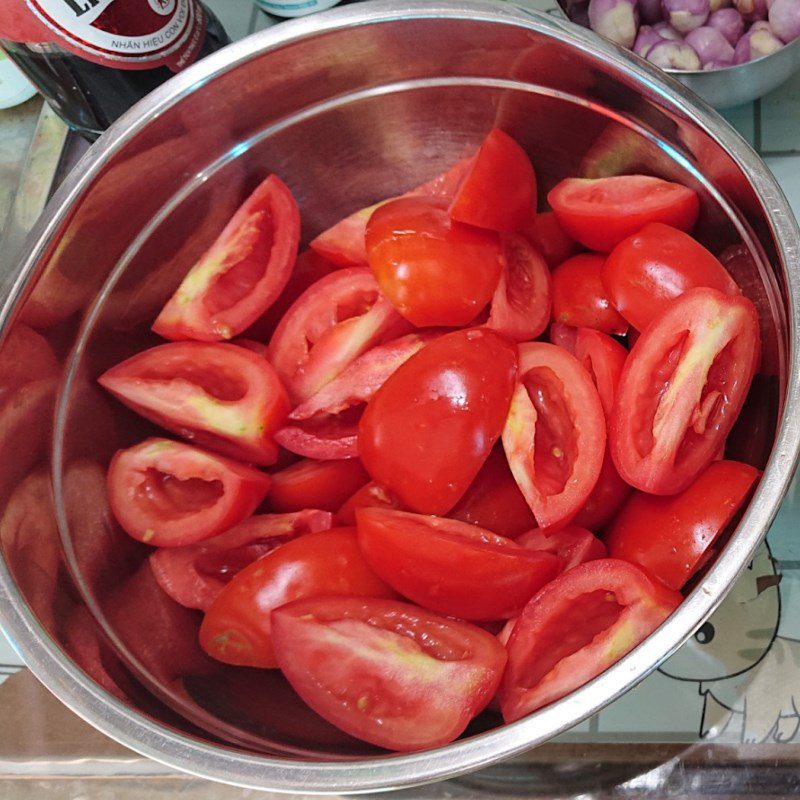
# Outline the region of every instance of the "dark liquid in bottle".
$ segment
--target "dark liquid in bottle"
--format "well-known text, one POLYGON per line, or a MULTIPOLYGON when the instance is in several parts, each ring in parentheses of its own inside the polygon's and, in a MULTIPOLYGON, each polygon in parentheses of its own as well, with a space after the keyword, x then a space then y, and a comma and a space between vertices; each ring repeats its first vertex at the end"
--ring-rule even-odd
MULTIPOLYGON (((175 74, 167 65, 147 70, 124 70, 101 65, 83 59, 52 44, 23 44, 4 40, 0 42, 8 55, 41 91, 58 115, 73 128, 90 140, 94 140, 112 123, 135 103, 175 74)), ((221 24, 211 11, 204 8, 207 24, 204 40, 196 57, 200 59, 228 44, 230 40, 221 24)))

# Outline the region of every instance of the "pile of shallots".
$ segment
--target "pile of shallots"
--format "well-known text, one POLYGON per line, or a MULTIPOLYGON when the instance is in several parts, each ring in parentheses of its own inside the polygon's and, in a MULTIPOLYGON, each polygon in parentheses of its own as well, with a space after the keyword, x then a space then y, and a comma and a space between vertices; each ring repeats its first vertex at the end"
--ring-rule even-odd
POLYGON ((588 24, 594 31, 625 46, 660 67, 683 70, 709 70, 729 67, 770 55, 800 36, 800 0, 590 0, 588 8, 588 24))

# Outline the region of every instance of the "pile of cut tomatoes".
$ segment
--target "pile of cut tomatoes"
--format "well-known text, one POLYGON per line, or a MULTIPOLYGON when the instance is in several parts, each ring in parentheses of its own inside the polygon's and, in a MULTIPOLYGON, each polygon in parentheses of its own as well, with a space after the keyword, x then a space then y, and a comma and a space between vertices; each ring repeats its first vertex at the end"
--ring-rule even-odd
POLYGON ((204 613, 199 639, 204 652, 229 665, 281 670, 298 695, 317 713, 351 735, 385 748, 406 752, 445 744, 459 736, 474 716, 492 703, 509 723, 563 696, 601 673, 655 630, 681 602, 681 591, 704 566, 759 479, 757 468, 724 458, 725 441, 739 414, 760 360, 759 315, 718 259, 690 235, 699 214, 698 195, 689 187, 643 175, 563 180, 546 195, 551 210, 536 213, 537 179, 527 153, 506 133, 493 129, 475 154, 425 185, 352 214, 317 237, 299 256, 300 213, 289 189, 273 174, 256 188, 164 306, 152 329, 168 342, 134 355, 98 378, 103 387, 134 411, 175 436, 148 439, 115 454, 108 469, 109 500, 115 517, 128 535, 153 547, 149 566, 162 589, 179 604, 204 613))

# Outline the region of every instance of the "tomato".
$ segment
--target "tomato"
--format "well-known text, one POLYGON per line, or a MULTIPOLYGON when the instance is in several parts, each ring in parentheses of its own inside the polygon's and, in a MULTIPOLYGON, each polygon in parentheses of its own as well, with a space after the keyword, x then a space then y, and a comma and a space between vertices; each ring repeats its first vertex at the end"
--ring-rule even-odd
POLYGON ((591 253, 575 255, 555 268, 552 276, 553 292, 553 317, 554 321, 576 327, 589 327, 608 334, 622 335, 628 330, 628 323, 619 313, 612 303, 601 281, 601 269, 605 260, 604 256, 591 253))
POLYGON ((362 462, 375 482, 395 493, 407 508, 423 513, 446 514, 462 496, 480 469, 501 433, 515 382, 517 355, 512 344, 495 333, 484 328, 450 333, 427 345, 396 370, 371 399, 359 423, 359 449, 362 462))
POLYGON ((538 529, 530 530, 517 538, 516 543, 533 551, 550 553, 561 558, 563 562, 563 571, 569 570, 582 563, 607 557, 606 546, 587 529, 576 526, 568 526, 557 531, 548 533, 538 529))
POLYGON ((525 151, 514 139, 500 129, 494 128, 485 138, 457 191, 449 209, 449 217, 460 222, 500 232, 511 233, 523 227, 535 213, 536 187, 536 178, 533 167, 525 151))
POLYGON ((251 351, 231 344, 215 343, 180 342, 160 345, 142 352, 111 368, 97 380, 100 384, 126 405, 153 422, 198 444, 231 457, 264 465, 273 464, 278 456, 273 434, 289 412, 289 402, 281 382, 268 362, 251 351))
POLYGON ((531 222, 521 231, 532 243, 536 249, 542 256, 549 267, 553 269, 578 251, 579 245, 565 233, 553 211, 537 213, 531 222))
POLYGON ((332 528, 332 513, 325 511, 308 509, 294 513, 257 515, 238 524, 221 534, 193 545, 158 549, 150 557, 150 564, 155 577, 162 589, 174 600, 185 607, 206 610, 235 575, 251 563, 296 537, 332 528))
POLYGON ((451 518, 472 524, 512 539, 536 526, 535 519, 510 470, 502 446, 498 445, 492 451, 475 478, 449 515, 451 518))
POLYGON ((730 431, 742 407, 759 360, 759 325, 757 311, 746 297, 725 295, 714 289, 696 288, 689 290, 673 301, 666 311, 644 331, 628 357, 621 377, 609 430, 610 449, 620 476, 637 489, 655 494, 674 494, 686 488, 711 461, 730 431))
POLYGON ((623 317, 641 332, 666 309, 671 301, 688 289, 696 287, 710 287, 727 294, 740 294, 738 286, 720 262, 702 245, 683 231, 661 223, 651 223, 618 244, 605 260, 601 274, 603 285, 611 301, 623 317))
POLYGON ((596 532, 605 528, 631 493, 633 488, 619 475, 607 444, 605 451, 600 473, 595 485, 585 503, 572 520, 573 524, 596 532))
POLYGON ((368 262, 382 291, 401 315, 417 327, 434 326, 463 326, 472 322, 488 303, 497 287, 503 267, 503 255, 499 236, 494 232, 472 227, 450 219, 444 202, 436 198, 408 197, 394 200, 379 207, 372 215, 367 225, 366 238, 368 262))
POLYGON ((269 476, 255 469, 189 445, 164 439, 151 438, 133 447, 118 451, 111 460, 107 477, 109 502, 114 516, 125 531, 135 539, 158 547, 175 547, 192 544, 217 535, 250 516, 266 496, 270 483, 269 476))
POLYGON ((566 524, 584 504, 599 476, 606 439, 606 426, 601 402, 590 376, 573 355, 552 344, 538 342, 519 345, 519 376, 502 436, 502 440, 510 468, 540 527, 550 528, 566 524))
POLYGON ((332 512, 337 511, 354 492, 369 482, 369 477, 358 459, 315 461, 311 459, 304 459, 277 472, 271 473, 272 483, 268 498, 271 510, 282 512, 300 511, 306 508, 323 509, 332 512))
POLYGON ((592 179, 566 178, 549 192, 548 201, 563 228, 568 235, 590 249, 608 253, 624 239, 634 234, 649 222, 662 222, 684 231, 692 230, 699 213, 699 202, 696 192, 683 185, 644 175, 627 175, 592 179))
MULTIPOLYGON (((368 221, 374 211, 381 205, 395 198, 389 198, 355 212, 320 234, 310 242, 310 248, 339 267, 367 264, 365 236, 368 221)), ((417 195, 438 197, 448 200, 452 198, 472 162, 472 157, 458 162, 448 170, 430 181, 415 188, 402 196, 412 196, 417 195)))
POLYGON ((277 666, 271 639, 271 610, 300 598, 324 595, 391 597, 395 594, 370 568, 359 550, 355 529, 336 528, 329 530, 306 534, 283 545, 251 564, 236 575, 211 604, 200 628, 200 644, 204 651, 219 661, 235 665, 272 668, 277 666))
POLYGON ((544 260, 523 235, 510 234, 503 237, 504 268, 491 301, 491 307, 487 326, 517 341, 527 341, 535 338, 543 332, 550 318, 551 306, 551 284, 550 273, 544 260))
POLYGON ((215 341, 233 338, 258 319, 279 296, 288 282, 296 258, 300 233, 300 213, 291 192, 277 176, 271 175, 261 183, 236 212, 211 247, 189 271, 154 323, 152 330, 168 339, 192 339, 204 341, 215 341))
POLYGON ((672 589, 679 591, 706 561, 715 542, 731 521, 750 493, 760 474, 753 466, 733 461, 714 461, 685 490, 673 496, 659 497, 636 491, 623 507, 610 526, 606 539, 611 556, 634 563, 672 589))
POLYGON ((276 654, 283 673, 303 700, 324 718, 354 736, 384 748, 403 751, 421 750, 446 744, 463 732, 471 718, 484 708, 497 689, 506 659, 504 648, 491 635, 468 623, 447 619, 405 603, 384 600, 330 597, 296 601, 272 613, 276 654))
POLYGON ((420 332, 409 334, 386 344, 374 347, 359 357, 342 372, 319 391, 292 411, 287 420, 287 424, 277 432, 276 439, 285 449, 300 455, 320 459, 348 459, 358 456, 358 423, 365 405, 391 374, 404 362, 440 334, 433 332, 420 332))
POLYGON ((367 561, 380 576, 399 593, 425 608, 451 616, 474 620, 493 620, 516 616, 535 592, 562 571, 563 561, 550 553, 528 551, 506 538, 468 523, 388 509, 362 508, 356 512, 359 545, 367 561))
POLYGON ((342 525, 356 525, 356 511, 361 508, 390 508, 403 510, 399 498, 374 482, 370 482, 356 492, 342 505, 337 514, 337 518, 342 525))
POLYGON ((681 602, 681 595, 660 585, 635 566, 615 559, 600 559, 581 564, 564 573, 542 589, 526 606, 512 632, 507 645, 508 664, 500 691, 500 703, 505 722, 512 722, 564 696, 603 672, 636 646, 659 626, 681 602))
POLYGON ((269 359, 284 382, 293 401, 299 403, 312 396, 336 377, 360 355, 375 345, 406 332, 409 327, 381 294, 369 269, 365 267, 339 270, 319 280, 303 293, 288 310, 276 329, 269 344, 269 359))

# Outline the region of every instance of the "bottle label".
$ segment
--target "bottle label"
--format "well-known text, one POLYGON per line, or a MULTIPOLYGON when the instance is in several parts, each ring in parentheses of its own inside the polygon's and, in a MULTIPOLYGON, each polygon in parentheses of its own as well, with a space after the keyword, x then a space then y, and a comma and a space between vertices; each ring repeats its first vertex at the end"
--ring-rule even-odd
POLYGON ((30 9, 50 30, 56 43, 85 59, 116 68, 131 69, 149 69, 165 65, 176 71, 183 69, 196 58, 205 34, 205 16, 197 0, 26 0, 30 9))

